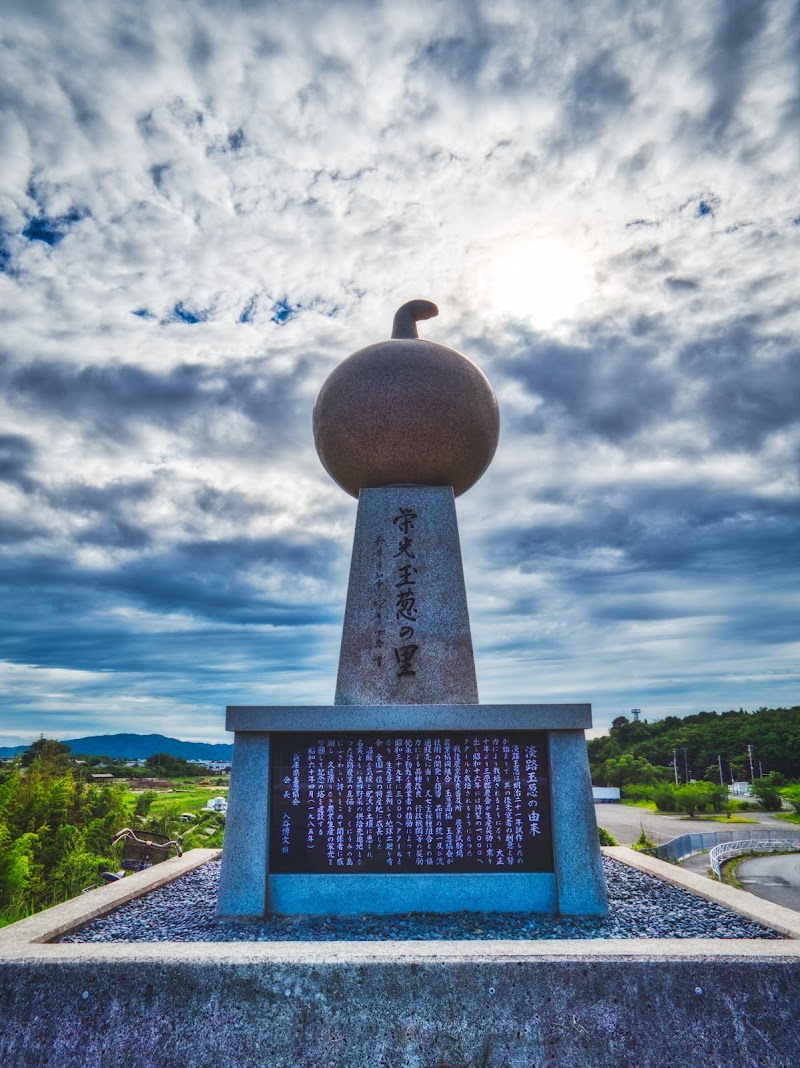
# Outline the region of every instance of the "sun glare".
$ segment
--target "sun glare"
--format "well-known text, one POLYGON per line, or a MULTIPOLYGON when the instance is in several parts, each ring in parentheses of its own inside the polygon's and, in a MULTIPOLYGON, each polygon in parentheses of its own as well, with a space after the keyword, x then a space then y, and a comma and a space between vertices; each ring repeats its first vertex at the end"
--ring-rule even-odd
POLYGON ((497 310, 516 317, 529 319, 534 326, 544 329, 548 329, 575 316, 580 305, 591 295, 594 279, 591 264, 585 255, 561 241, 550 239, 518 246, 496 259, 490 276, 491 300, 497 310))

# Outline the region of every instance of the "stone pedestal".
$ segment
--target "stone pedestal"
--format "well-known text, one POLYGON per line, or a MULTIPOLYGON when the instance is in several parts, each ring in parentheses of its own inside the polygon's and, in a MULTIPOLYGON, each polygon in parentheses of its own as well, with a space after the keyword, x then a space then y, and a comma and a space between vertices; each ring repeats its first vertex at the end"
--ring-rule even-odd
POLYGON ((256 706, 228 707, 227 728, 236 732, 218 909, 220 916, 239 917, 273 914, 341 914, 472 911, 525 911, 570 915, 604 915, 607 907, 583 728, 591 725, 590 705, 477 705, 443 704, 392 706, 256 706), (552 870, 534 872, 501 870, 449 873, 440 869, 403 874, 392 871, 364 874, 341 868, 325 872, 271 873, 269 832, 280 834, 279 821, 270 818, 269 802, 277 793, 270 785, 270 741, 305 733, 321 738, 346 734, 356 738, 375 731, 405 736, 447 732, 485 732, 511 739, 531 731, 542 732, 547 740, 546 794, 540 809, 548 821, 552 845, 552 870))

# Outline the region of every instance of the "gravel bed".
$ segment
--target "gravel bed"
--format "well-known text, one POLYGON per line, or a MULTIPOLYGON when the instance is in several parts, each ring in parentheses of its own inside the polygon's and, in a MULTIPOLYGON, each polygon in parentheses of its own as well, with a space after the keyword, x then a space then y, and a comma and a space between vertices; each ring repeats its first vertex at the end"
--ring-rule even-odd
POLYGON ((218 861, 209 862, 173 882, 138 899, 62 938, 61 942, 170 942, 439 940, 665 938, 781 938, 779 934, 726 909, 609 858, 603 858, 611 911, 604 919, 548 918, 529 913, 493 913, 459 912, 444 915, 417 913, 384 916, 318 917, 273 917, 260 922, 240 923, 221 922, 214 917, 220 866, 218 861))

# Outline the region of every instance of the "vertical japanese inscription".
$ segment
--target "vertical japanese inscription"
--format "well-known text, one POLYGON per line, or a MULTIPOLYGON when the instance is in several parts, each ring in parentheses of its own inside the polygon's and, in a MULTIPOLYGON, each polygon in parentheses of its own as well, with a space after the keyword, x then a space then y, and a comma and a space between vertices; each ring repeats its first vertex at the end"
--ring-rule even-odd
POLYGON ((385 619, 385 608, 387 600, 387 594, 384 567, 384 549, 385 539, 379 535, 374 540, 371 558, 371 593, 373 652, 373 660, 379 670, 383 667, 386 632, 385 619))
POLYGON ((418 642, 413 641, 417 631, 418 615, 417 581, 418 571, 414 547, 416 523, 419 517, 413 507, 401 507, 392 520, 398 535, 398 549, 393 558, 395 562, 394 582, 395 598, 395 615, 397 630, 394 650, 397 678, 416 677, 417 671, 416 657, 420 647, 418 642))
POLYGON ((552 857, 545 735, 537 732, 451 733, 443 734, 352 734, 318 737, 312 735, 276 736, 273 741, 273 792, 270 865, 272 872, 551 871, 552 857))

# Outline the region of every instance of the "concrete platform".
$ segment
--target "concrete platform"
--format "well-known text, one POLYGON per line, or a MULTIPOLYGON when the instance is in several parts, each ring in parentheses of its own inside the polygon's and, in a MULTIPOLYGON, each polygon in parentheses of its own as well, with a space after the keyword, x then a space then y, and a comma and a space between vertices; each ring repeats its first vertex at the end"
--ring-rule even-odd
POLYGON ((724 1065, 788 1068, 798 1063, 800 1004, 800 915, 653 859, 617 847, 609 855, 699 893, 782 932, 789 940, 585 940, 540 942, 228 943, 46 944, 46 938, 60 935, 212 857, 214 851, 194 851, 153 869, 0 930, 0 1061, 4 1066, 41 1065, 254 1066, 428 1068, 579 1066, 724 1065))

